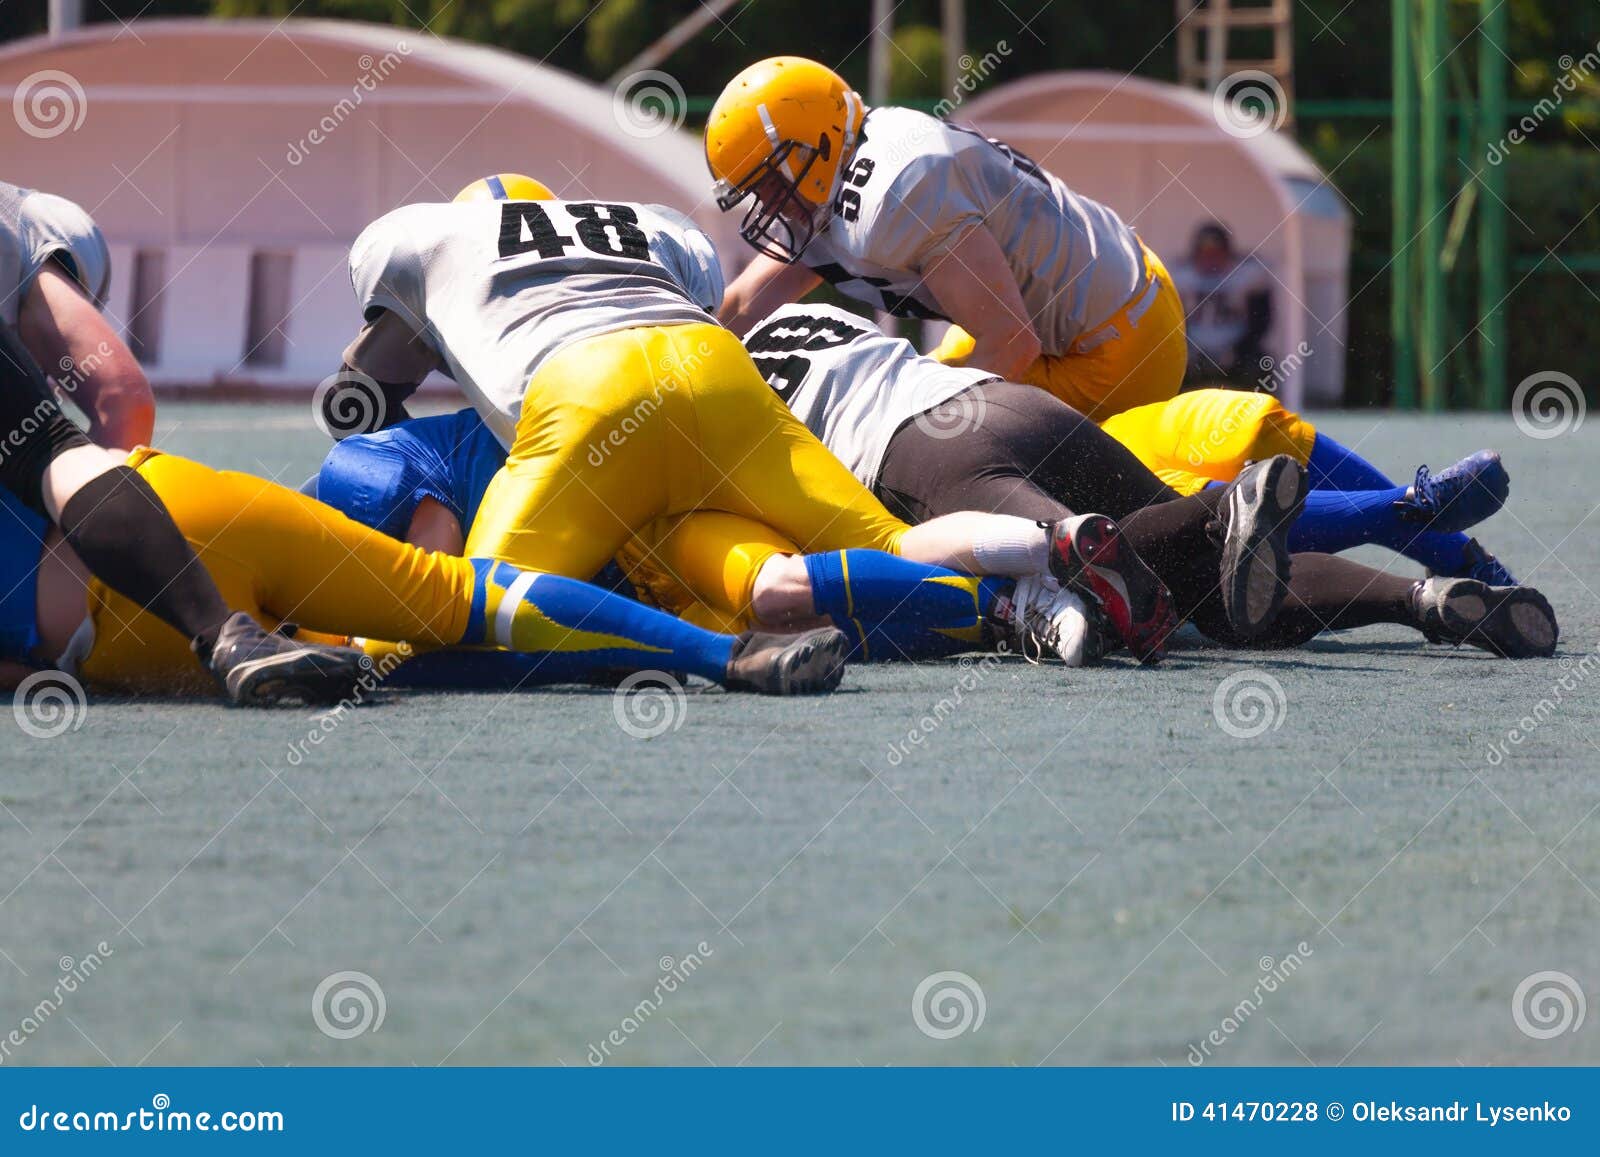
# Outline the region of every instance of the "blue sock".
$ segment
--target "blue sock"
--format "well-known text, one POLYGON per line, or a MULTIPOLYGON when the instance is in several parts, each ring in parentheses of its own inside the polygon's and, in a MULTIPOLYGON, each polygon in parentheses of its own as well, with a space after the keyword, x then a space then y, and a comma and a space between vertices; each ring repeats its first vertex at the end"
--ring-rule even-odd
POLYGON ((1336 553, 1367 543, 1388 547, 1440 573, 1452 573, 1459 567, 1468 538, 1465 534, 1424 531, 1400 518, 1392 505, 1406 493, 1402 486, 1379 490, 1365 491, 1313 490, 1308 496, 1302 516, 1290 531, 1289 545, 1292 552, 1336 553))
POLYGON ((838 624, 850 640, 851 649, 847 656, 848 662, 909 661, 941 659, 987 648, 990 644, 984 638, 980 628, 943 630, 922 625, 885 621, 870 623, 857 620, 844 620, 838 624))
POLYGON ((1464 552, 1470 539, 1464 532, 1422 532, 1400 552, 1437 573, 1449 575, 1455 574, 1462 568, 1464 552))
POLYGON ((522 571, 501 562, 473 559, 476 579, 472 614, 461 644, 499 646, 508 650, 560 656, 556 665, 572 679, 618 671, 651 669, 691 673, 719 682, 724 678, 735 638, 703 630, 668 614, 581 581, 560 576, 522 571))
POLYGON ((1315 436, 1307 466, 1309 487, 1313 490, 1365 491, 1388 490, 1396 485, 1383 472, 1356 453, 1319 431, 1315 436))
POLYGON ((815 612, 841 624, 853 620, 866 624, 891 623, 960 630, 977 626, 1010 579, 977 578, 870 549, 808 554, 804 558, 812 586, 815 612))

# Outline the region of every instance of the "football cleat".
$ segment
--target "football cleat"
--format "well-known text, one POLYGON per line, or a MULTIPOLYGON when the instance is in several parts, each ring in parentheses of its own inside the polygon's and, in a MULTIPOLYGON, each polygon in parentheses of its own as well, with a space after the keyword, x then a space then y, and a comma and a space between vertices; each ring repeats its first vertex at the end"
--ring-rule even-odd
POLYGON ((1034 575, 1019 578, 1010 593, 998 598, 991 615, 1001 633, 1003 645, 1033 663, 1046 654, 1056 657, 1070 667, 1096 666, 1108 648, 1105 623, 1097 607, 1092 608, 1075 592, 1065 589, 1051 576, 1034 575))
POLYGON ((1418 581, 1412 589, 1412 611, 1419 628, 1431 642, 1459 645, 1466 643, 1507 658, 1539 657, 1553 655, 1560 631, 1551 605, 1539 591, 1526 586, 1492 587, 1475 579, 1438 577, 1418 581))
POLYGON ((827 693, 837 688, 842 680, 849 643, 845 634, 832 626, 794 634, 779 634, 750 631, 740 634, 736 639, 723 682, 727 689, 783 696, 827 693))
POLYGON ((205 664, 232 704, 242 706, 327 705, 354 698, 363 678, 371 676, 372 662, 361 651, 347 647, 332 647, 299 642, 285 635, 268 633, 247 613, 237 611, 225 622, 205 664))
POLYGON ((1509 494, 1509 478, 1498 452, 1484 449, 1432 476, 1425 465, 1418 468, 1414 483, 1395 505, 1402 519, 1436 532, 1462 531, 1487 519, 1502 508, 1509 494))
POLYGON ((1086 514, 1060 520, 1050 527, 1050 571, 1061 585, 1090 596, 1103 611, 1116 634, 1140 662, 1157 662, 1164 654, 1166 642, 1179 626, 1170 592, 1123 538, 1117 523, 1102 514, 1086 514))
MULTIPOLYGON (((1462 577, 1478 580, 1492 587, 1507 587, 1519 585, 1513 574, 1493 555, 1486 550, 1476 538, 1469 538, 1463 549, 1461 561, 1454 574, 1446 577, 1462 577)), ((1427 575, 1432 578, 1437 572, 1429 570, 1427 575)))
POLYGON ((1222 539, 1221 592, 1229 624, 1244 639, 1253 639, 1273 623, 1287 594, 1290 571, 1289 532, 1303 509, 1308 487, 1304 467, 1285 454, 1248 464, 1226 489, 1220 511, 1222 539))

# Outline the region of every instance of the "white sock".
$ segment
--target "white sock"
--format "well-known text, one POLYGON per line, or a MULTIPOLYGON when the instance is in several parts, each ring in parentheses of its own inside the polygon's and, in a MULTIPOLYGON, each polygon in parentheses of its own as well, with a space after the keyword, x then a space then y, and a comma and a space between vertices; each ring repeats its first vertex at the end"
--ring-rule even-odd
POLYGON ((993 515, 986 519, 985 529, 973 539, 972 554, 985 574, 1012 576, 1048 573, 1049 561, 1049 530, 1034 521, 1015 516, 993 515), (992 522, 993 530, 986 525, 992 522))

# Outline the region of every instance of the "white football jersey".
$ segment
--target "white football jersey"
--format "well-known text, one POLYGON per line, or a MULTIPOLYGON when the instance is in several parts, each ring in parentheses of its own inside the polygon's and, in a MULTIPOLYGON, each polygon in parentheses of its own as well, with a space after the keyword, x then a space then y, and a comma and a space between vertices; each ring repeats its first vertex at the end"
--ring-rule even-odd
POLYGON ((503 443, 511 445, 528 381, 544 361, 570 343, 626 328, 708 322, 723 298, 723 278, 712 242, 687 217, 663 206, 585 201, 483 201, 407 206, 387 214, 364 230, 350 251, 350 272, 355 293, 369 322, 378 308, 397 312, 439 354, 450 373, 503 443))
POLYGON ((996 379, 990 372, 948 366, 920 354, 909 341, 884 335, 871 321, 830 305, 793 303, 777 310, 749 331, 743 342, 760 372, 797 417, 869 488, 876 484, 890 439, 906 422, 979 383, 996 379))
POLYGON ((911 109, 885 107, 870 110, 829 220, 803 253, 800 260, 848 295, 899 316, 931 318, 943 317, 919 274, 977 223, 988 228, 1006 254, 1046 355, 1065 353, 1081 334, 1104 323, 1145 288, 1147 282, 1141 245, 1133 231, 1109 208, 1077 194, 1033 161, 998 141, 911 109))
POLYGON ((45 262, 53 257, 63 263, 98 307, 104 305, 111 277, 109 249, 99 227, 80 206, 64 198, 0 182, 0 321, 16 326, 23 297, 45 262))

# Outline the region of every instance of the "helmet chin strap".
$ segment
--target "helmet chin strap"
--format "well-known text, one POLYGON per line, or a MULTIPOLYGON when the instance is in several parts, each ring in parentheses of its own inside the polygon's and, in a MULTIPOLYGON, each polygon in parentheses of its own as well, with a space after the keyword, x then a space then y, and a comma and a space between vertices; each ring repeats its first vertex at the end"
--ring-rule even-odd
POLYGON ((859 125, 864 121, 864 105, 857 93, 848 89, 844 94, 845 108, 845 120, 840 149, 840 158, 835 170, 827 196, 821 208, 830 212, 842 186, 846 167, 850 159, 857 141, 859 125))

